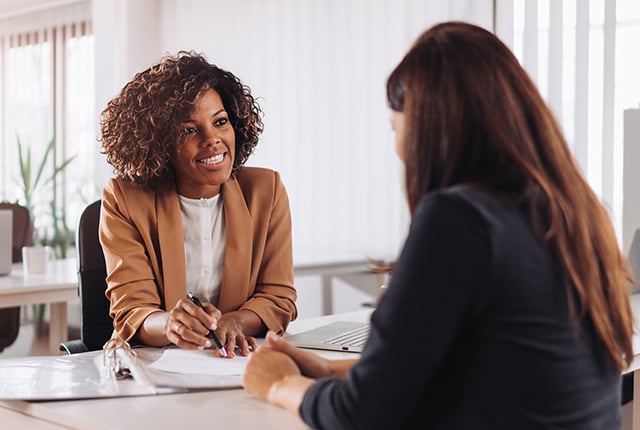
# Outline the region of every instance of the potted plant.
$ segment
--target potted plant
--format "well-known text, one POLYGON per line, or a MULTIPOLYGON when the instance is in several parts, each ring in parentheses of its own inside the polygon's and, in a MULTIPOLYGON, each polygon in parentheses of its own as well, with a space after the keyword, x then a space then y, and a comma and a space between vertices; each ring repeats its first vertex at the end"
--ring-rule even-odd
MULTIPOLYGON (((35 225, 36 209, 34 199, 43 188, 50 184, 55 184, 55 179, 73 160, 75 156, 68 158, 58 165, 53 165, 52 173, 45 179, 43 175, 49 163, 49 158, 55 146, 55 135, 49 142, 39 162, 32 164, 32 157, 31 148, 27 147, 23 149, 23 145, 18 135, 17 138, 20 180, 19 182, 21 198, 19 202, 30 210, 32 221, 35 225)), ((34 227, 34 244, 47 245, 53 248, 57 258, 66 258, 68 248, 73 237, 73 231, 67 226, 65 209, 59 210, 53 198, 49 203, 49 207, 53 232, 53 238, 49 239, 46 234, 42 237, 34 227)), ((38 335, 42 334, 45 304, 32 306, 34 320, 37 322, 36 329, 38 335)))

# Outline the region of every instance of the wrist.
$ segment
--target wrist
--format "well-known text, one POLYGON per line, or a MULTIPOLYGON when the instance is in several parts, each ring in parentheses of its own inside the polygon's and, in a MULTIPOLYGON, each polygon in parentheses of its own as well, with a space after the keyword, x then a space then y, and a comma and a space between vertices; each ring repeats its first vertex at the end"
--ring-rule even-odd
POLYGON ((264 331, 264 326, 260 318, 253 311, 245 309, 239 309, 239 310, 226 313, 222 315, 221 320, 230 320, 234 326, 246 336, 255 336, 264 331))
POLYGON ((267 393, 267 401, 271 403, 284 408, 292 412, 297 414, 307 389, 315 380, 299 375, 288 375, 272 384, 267 393))

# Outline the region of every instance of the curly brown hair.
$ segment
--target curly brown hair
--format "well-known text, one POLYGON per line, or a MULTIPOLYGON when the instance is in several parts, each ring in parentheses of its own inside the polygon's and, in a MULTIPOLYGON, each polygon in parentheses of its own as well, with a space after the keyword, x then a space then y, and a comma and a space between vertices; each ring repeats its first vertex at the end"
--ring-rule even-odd
POLYGON ((181 143, 185 136, 182 124, 192 114, 196 100, 205 90, 212 89, 218 92, 234 129, 236 138, 233 174, 244 164, 253 151, 263 130, 262 111, 249 89, 233 74, 209 63, 202 54, 180 50, 176 55, 167 55, 157 64, 135 75, 132 81, 126 84, 118 96, 109 101, 101 116, 101 140, 103 151, 118 177, 138 187, 149 189, 174 186, 175 182, 175 171, 172 161, 177 145, 181 143))

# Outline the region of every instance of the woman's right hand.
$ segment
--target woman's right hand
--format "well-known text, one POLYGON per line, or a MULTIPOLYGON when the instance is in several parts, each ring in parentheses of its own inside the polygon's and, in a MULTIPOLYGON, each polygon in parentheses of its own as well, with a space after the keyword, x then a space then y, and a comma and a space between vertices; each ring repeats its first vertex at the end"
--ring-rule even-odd
POLYGON ((286 354, 294 360, 303 375, 315 379, 326 377, 343 377, 355 360, 330 360, 322 357, 310 351, 298 348, 283 338, 272 331, 269 331, 265 338, 269 347, 275 350, 286 354), (348 366, 344 366, 348 361, 348 366))
POLYGON ((216 330, 218 321, 222 315, 218 309, 209 303, 204 303, 202 308, 185 298, 179 300, 175 307, 169 312, 169 316, 164 327, 165 333, 168 340, 179 347, 186 349, 203 349, 211 346, 212 344, 208 336, 209 330, 216 330))

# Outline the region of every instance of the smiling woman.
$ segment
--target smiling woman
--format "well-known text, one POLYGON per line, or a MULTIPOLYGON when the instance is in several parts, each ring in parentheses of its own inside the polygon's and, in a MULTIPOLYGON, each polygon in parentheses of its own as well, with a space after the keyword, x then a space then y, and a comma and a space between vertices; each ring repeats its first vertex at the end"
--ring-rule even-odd
POLYGON ((175 163, 177 186, 179 194, 186 197, 195 198, 213 197, 219 193, 221 184, 225 182, 230 176, 235 155, 235 134, 219 94, 214 90, 206 90, 197 100, 192 115, 184 124, 186 136, 181 144, 177 147, 175 163))
POLYGON ((296 314, 291 238, 291 221, 288 198, 278 173, 268 169, 243 167, 262 131, 261 111, 247 87, 234 75, 207 62, 203 56, 189 52, 180 52, 137 74, 105 108, 101 125, 103 149, 117 176, 109 181, 103 192, 100 235, 107 266, 108 295, 116 333, 120 338, 151 345, 173 344, 188 349, 201 349, 212 346, 208 337, 209 329, 215 331, 232 358, 235 349, 244 356, 256 346, 254 336, 263 334, 269 329, 282 333, 296 314), (202 309, 186 299, 188 291, 203 302, 202 309))

